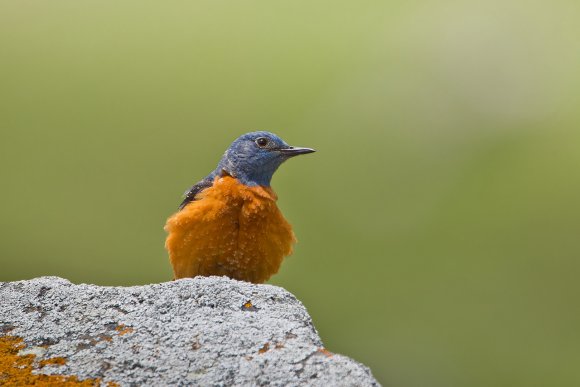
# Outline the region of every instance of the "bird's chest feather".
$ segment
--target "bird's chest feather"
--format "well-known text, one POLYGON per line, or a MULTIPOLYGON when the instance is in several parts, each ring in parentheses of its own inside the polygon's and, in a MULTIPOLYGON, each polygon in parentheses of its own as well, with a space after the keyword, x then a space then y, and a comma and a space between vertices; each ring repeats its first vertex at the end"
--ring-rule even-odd
POLYGON ((255 282, 266 279, 277 270, 283 258, 291 253, 295 238, 291 228, 276 205, 277 196, 272 189, 259 186, 249 187, 239 183, 236 179, 227 176, 216 178, 212 186, 201 192, 195 201, 191 202, 181 211, 169 218, 166 227, 169 234, 166 243, 174 267, 184 266, 184 275, 175 274, 177 278, 208 273, 226 275, 255 282))

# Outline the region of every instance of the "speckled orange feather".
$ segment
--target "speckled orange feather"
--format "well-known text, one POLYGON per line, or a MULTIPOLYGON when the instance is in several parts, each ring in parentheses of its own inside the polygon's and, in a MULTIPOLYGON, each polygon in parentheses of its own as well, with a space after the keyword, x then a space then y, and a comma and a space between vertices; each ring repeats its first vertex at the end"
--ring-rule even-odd
POLYGON ((196 199, 168 219, 165 228, 168 233, 166 245, 176 279, 201 275, 225 275, 232 278, 261 284, 278 271, 284 257, 292 254, 292 247, 296 240, 291 227, 276 205, 277 196, 271 188, 259 186, 250 187, 242 184, 236 179, 230 176, 215 178, 212 186, 200 192, 196 199))

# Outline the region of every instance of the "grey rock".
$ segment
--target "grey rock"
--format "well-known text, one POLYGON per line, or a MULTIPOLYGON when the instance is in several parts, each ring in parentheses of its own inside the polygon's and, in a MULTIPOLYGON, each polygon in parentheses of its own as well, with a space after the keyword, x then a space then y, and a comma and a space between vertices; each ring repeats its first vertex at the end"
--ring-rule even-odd
POLYGON ((126 287, 104 287, 84 284, 76 285, 58 277, 44 277, 26 281, 0 283, 0 333, 23 337, 27 347, 22 353, 32 353, 41 359, 64 357, 67 364, 46 366, 36 373, 75 375, 80 378, 102 378, 103 382, 116 382, 123 386, 136 385, 150 385, 257 386, 261 385, 284 386, 378 386, 368 367, 346 357, 326 351, 304 306, 290 293, 279 287, 246 283, 222 277, 200 277, 144 286, 126 287))

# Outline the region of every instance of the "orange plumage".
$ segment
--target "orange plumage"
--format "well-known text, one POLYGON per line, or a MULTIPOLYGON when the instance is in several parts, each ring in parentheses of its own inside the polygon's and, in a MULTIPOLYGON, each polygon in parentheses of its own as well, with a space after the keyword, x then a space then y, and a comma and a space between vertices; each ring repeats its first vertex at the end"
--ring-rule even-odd
POLYGON ((277 196, 270 187, 244 185, 229 175, 215 177, 213 185, 203 190, 180 211, 171 216, 167 221, 165 229, 168 233, 166 245, 176 279, 201 275, 225 275, 231 278, 257 283, 264 282, 277 272, 284 257, 292 254, 292 247, 296 240, 291 227, 276 205, 277 196))

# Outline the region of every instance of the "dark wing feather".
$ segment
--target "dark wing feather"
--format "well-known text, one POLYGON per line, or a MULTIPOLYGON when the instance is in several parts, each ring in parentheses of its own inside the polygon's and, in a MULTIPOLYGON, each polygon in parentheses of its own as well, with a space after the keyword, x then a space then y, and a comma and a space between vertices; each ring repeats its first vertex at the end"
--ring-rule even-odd
POLYGON ((196 195, 203 190, 207 188, 212 186, 213 180, 205 179, 192 186, 189 190, 184 193, 184 199, 180 205, 178 209, 180 210, 184 208, 187 204, 195 200, 196 195))

